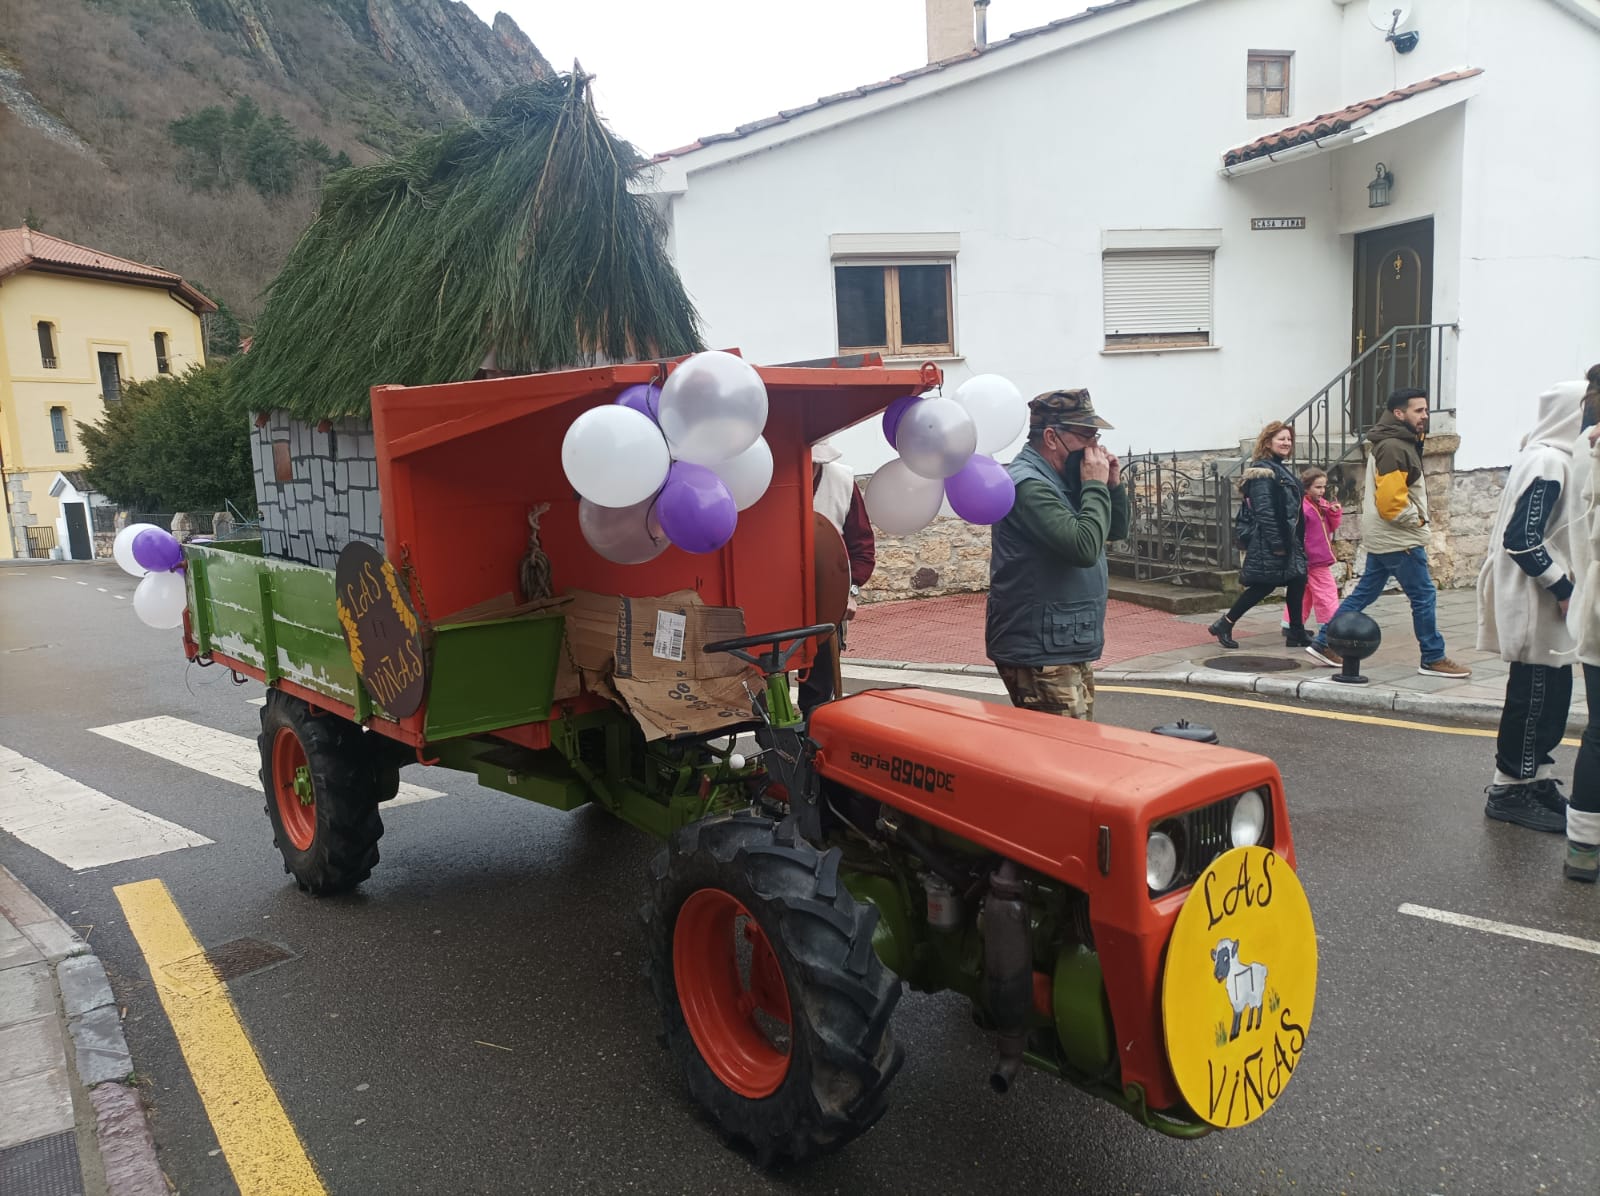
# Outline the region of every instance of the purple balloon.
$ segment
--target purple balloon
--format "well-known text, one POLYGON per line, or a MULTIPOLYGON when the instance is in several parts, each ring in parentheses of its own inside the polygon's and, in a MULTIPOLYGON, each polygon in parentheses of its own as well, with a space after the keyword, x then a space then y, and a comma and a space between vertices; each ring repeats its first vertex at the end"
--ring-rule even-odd
POLYGON ((1006 469, 990 456, 975 453, 963 468, 945 481, 946 495, 952 509, 959 517, 973 524, 993 524, 1006 516, 1014 505, 1015 484, 1006 469))
POLYGON ((631 408, 645 415, 654 423, 659 424, 659 403, 661 392, 660 388, 652 384, 634 384, 623 391, 615 400, 615 404, 631 408))
POLYGON ((658 500, 656 511, 660 525, 670 541, 678 547, 692 553, 707 553, 722 547, 733 535, 737 521, 736 503, 726 484, 708 467, 674 460, 658 500))
POLYGON ((882 419, 885 436, 892 448, 896 447, 896 435, 901 420, 910 407, 922 396, 910 395, 895 400, 885 409, 882 419))
POLYGON ((132 555, 139 565, 152 573, 170 572, 182 562, 182 551, 178 540, 168 532, 159 528, 152 527, 140 532, 132 542, 132 555))

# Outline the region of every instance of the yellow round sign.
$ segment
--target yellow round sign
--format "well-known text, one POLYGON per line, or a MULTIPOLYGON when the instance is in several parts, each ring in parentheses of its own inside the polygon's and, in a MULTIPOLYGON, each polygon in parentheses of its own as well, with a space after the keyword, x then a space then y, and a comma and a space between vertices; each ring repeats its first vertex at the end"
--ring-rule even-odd
POLYGON ((1247 846, 1224 853, 1197 879, 1178 916, 1169 942, 1163 975, 1162 1012, 1169 1061, 1185 1099, 1203 1120, 1222 1129, 1251 1123, 1276 1101, 1299 1063, 1313 1011, 1317 971, 1316 937, 1309 903, 1296 875, 1284 860, 1268 848, 1247 846))

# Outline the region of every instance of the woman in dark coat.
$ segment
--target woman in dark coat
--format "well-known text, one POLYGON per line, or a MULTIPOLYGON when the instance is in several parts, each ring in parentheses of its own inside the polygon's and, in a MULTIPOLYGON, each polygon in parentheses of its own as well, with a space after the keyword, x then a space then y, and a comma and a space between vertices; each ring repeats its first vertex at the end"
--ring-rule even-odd
POLYGON ((1292 623, 1284 638, 1288 647, 1304 647, 1311 642, 1303 623, 1303 604, 1307 574, 1302 483, 1287 463, 1295 448, 1293 428, 1274 420, 1259 433, 1250 464, 1241 481, 1244 509, 1241 516, 1240 536, 1246 549, 1239 580, 1246 587, 1231 609, 1208 628, 1225 649, 1239 647, 1231 632, 1238 619, 1277 588, 1285 588, 1292 623))

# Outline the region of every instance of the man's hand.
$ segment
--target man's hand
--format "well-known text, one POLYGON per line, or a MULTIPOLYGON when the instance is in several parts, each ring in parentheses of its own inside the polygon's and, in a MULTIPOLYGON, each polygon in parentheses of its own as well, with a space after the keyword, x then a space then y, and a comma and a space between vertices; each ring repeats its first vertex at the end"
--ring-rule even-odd
POLYGON ((1121 484, 1121 468, 1119 458, 1113 453, 1108 453, 1109 467, 1108 486, 1115 487, 1121 484))
POLYGON ((1084 451, 1080 469, 1081 478, 1085 481, 1096 481, 1109 484, 1111 469, 1111 457, 1107 450, 1098 444, 1091 444, 1084 451))
POLYGON ((856 616, 858 605, 857 599, 853 596, 847 597, 847 604, 846 611, 844 616, 846 621, 853 620, 856 616))
POLYGON ((1558 601, 1558 606, 1561 616, 1564 621, 1567 619, 1570 602, 1570 599, 1562 599, 1558 601))

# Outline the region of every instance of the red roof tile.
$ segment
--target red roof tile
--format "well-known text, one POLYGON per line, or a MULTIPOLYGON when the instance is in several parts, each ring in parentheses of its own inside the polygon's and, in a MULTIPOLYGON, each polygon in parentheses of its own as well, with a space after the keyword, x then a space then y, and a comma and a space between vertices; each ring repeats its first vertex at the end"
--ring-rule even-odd
POLYGON ((176 274, 89 248, 25 227, 0 230, 0 278, 22 270, 33 268, 162 285, 199 313, 216 310, 216 304, 176 274))
POLYGON ((741 138, 824 107, 852 100, 890 87, 902 85, 912 79, 975 59, 1005 46, 1088 20, 1103 13, 1128 7, 1142 0, 1109 0, 1076 13, 1039 26, 1019 31, 980 50, 976 49, 950 58, 905 71, 889 78, 823 97, 809 104, 780 111, 773 116, 738 126, 734 131, 705 135, 686 145, 660 152, 651 160, 659 162, 689 154, 712 145, 741 138))
POLYGON ((1480 67, 1447 73, 1413 83, 1373 99, 1363 101, 1261 137, 1245 145, 1226 151, 1223 156, 1225 166, 1232 166, 1345 131, 1359 120, 1385 107, 1463 79, 1474 77, 1483 73, 1480 67))

